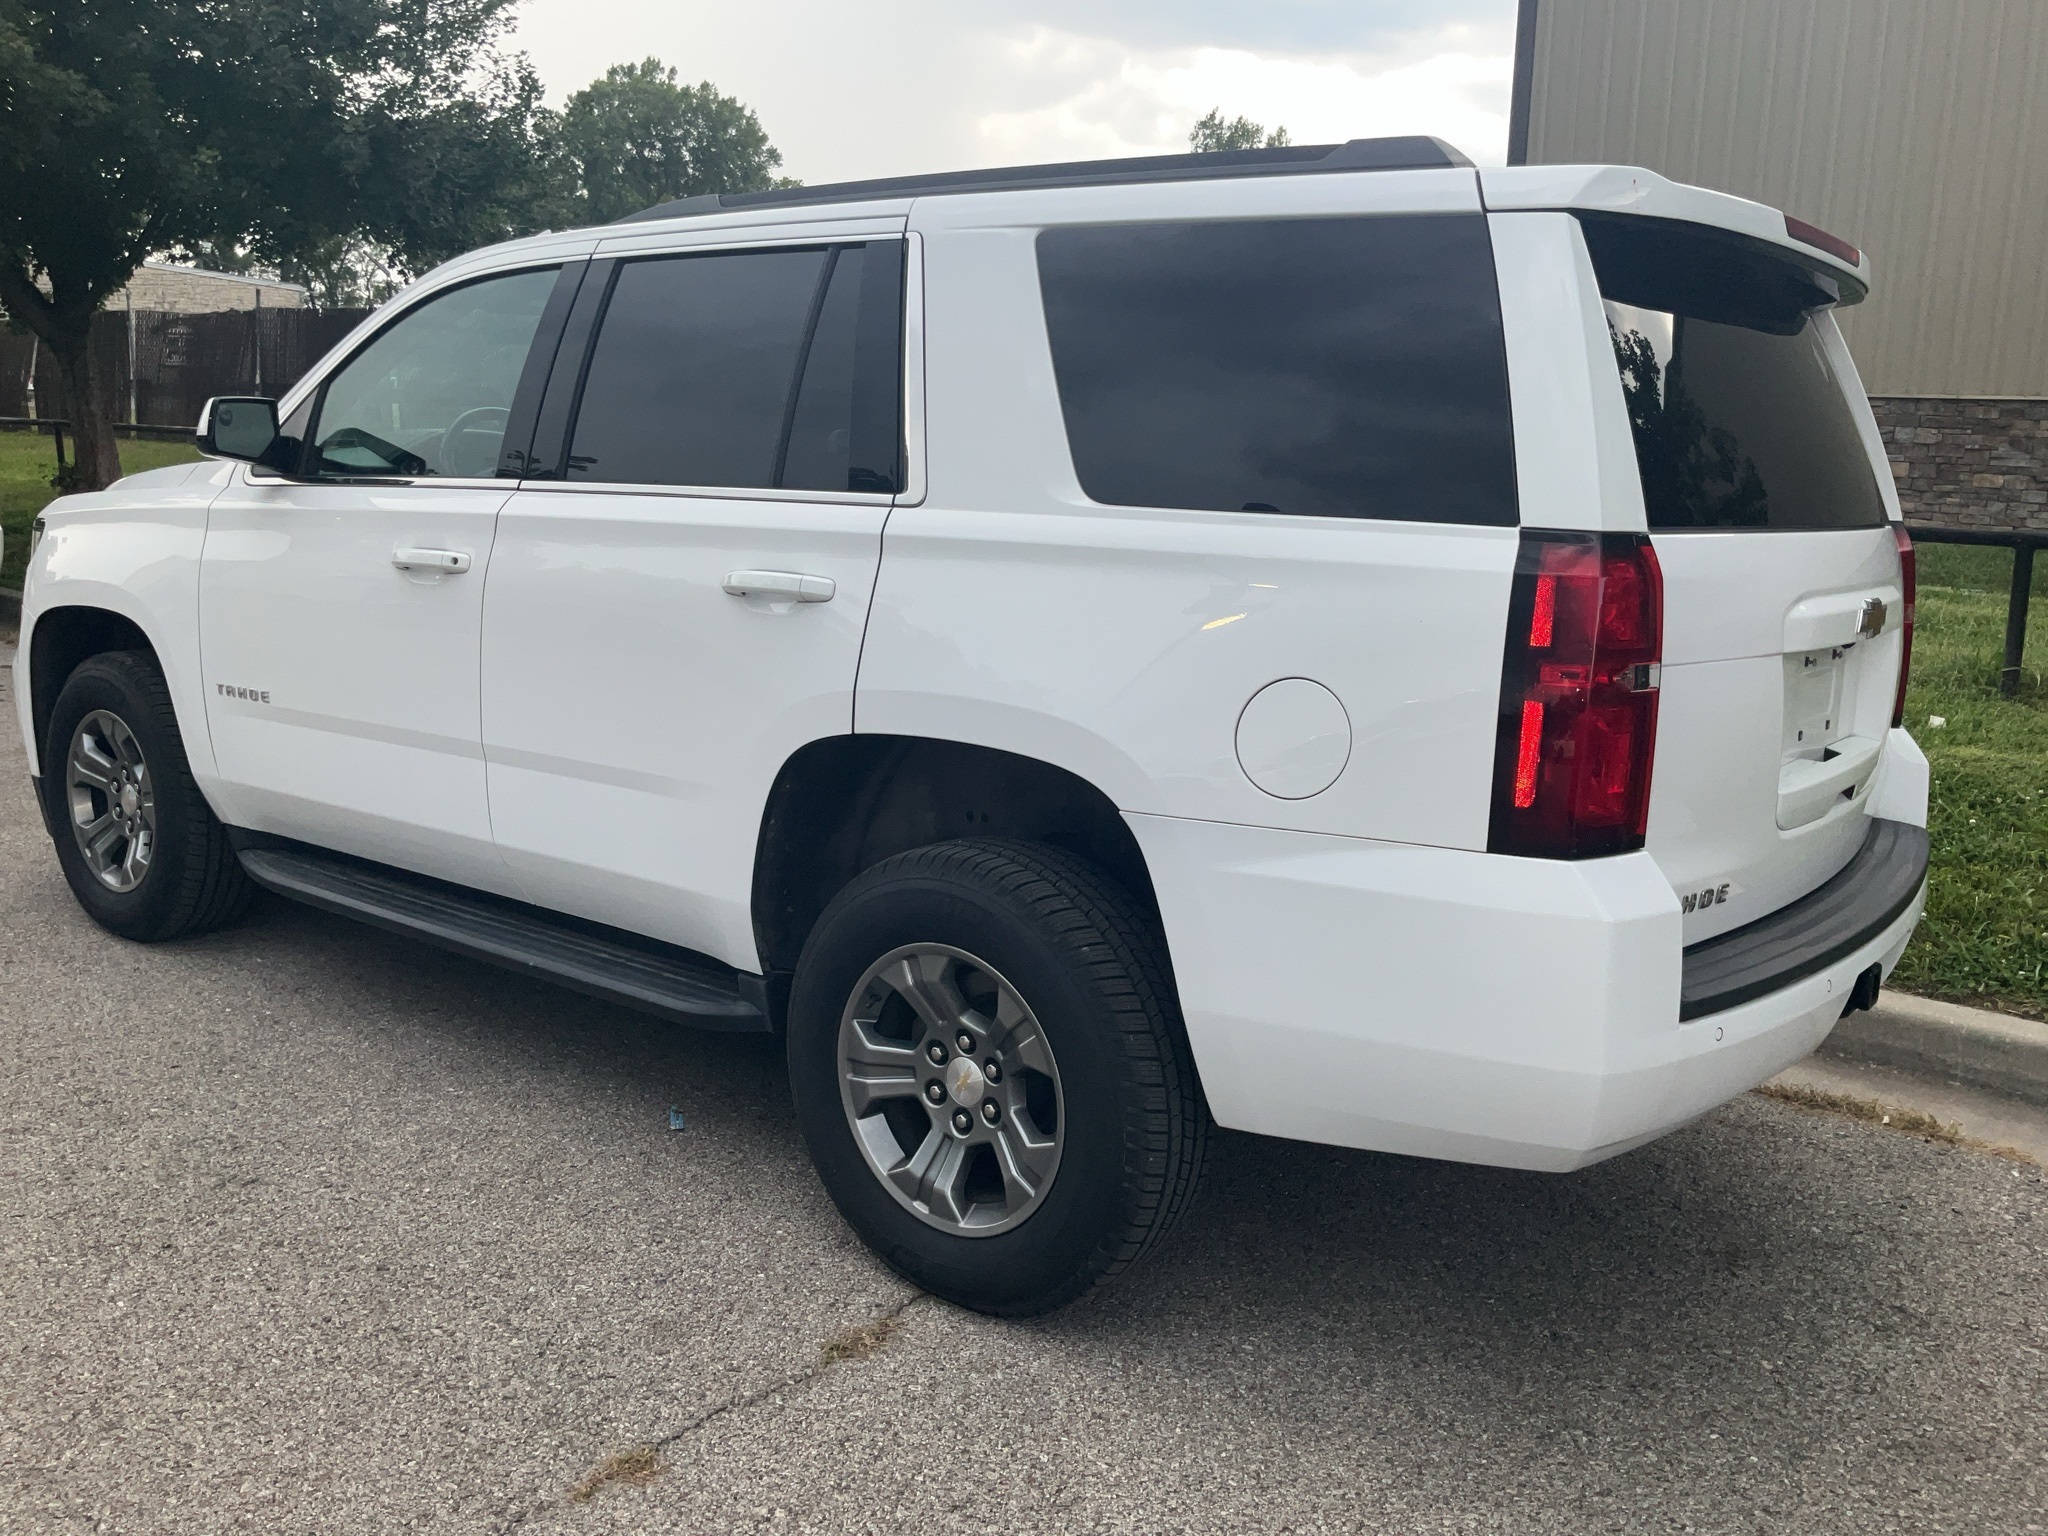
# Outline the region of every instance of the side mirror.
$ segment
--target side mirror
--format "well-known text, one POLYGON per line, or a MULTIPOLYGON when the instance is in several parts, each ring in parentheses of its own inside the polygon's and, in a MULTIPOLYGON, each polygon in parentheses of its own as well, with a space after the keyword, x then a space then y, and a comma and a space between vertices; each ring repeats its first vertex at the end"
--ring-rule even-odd
POLYGON ((253 463, 265 463, 280 437, 276 402, 270 399, 243 397, 213 397, 206 402, 197 427, 196 444, 202 454, 253 463))

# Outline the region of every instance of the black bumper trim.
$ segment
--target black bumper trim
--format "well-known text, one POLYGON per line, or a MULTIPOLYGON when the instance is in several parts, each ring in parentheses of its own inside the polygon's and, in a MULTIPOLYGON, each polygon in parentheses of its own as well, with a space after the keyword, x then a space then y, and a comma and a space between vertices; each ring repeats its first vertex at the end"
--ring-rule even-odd
POLYGON ((1861 849, 1843 869, 1813 892, 1768 916, 1684 949, 1680 1005, 1681 1022, 1724 1011, 1788 986, 1831 965, 1881 934, 1909 907, 1924 883, 1928 862, 1928 834, 1923 827, 1873 818, 1861 849))

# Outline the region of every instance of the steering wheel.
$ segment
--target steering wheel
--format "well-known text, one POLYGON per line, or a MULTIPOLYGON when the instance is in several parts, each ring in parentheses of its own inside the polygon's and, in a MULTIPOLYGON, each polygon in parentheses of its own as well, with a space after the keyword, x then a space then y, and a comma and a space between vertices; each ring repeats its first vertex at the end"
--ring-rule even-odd
POLYGON ((462 412, 444 432, 438 456, 445 476, 465 478, 488 478, 496 475, 505 432, 509 419, 509 409, 501 406, 478 406, 462 412), (495 417, 495 421, 486 426, 485 419, 495 417))

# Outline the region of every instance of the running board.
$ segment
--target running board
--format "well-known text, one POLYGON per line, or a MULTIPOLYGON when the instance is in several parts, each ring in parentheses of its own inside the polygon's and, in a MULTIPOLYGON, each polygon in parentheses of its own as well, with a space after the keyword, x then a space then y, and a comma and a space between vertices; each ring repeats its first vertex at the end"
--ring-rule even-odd
POLYGON ((763 981, 693 952, 601 928, 529 906, 301 846, 277 846, 239 847, 242 868, 255 883, 280 895, 599 998, 701 1028, 743 1032, 771 1031, 763 981))

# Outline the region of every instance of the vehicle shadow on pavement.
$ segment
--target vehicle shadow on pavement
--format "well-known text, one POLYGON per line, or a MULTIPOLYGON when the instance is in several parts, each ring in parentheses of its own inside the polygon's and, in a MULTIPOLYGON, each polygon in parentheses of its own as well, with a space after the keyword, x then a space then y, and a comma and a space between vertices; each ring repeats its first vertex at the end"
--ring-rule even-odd
MULTIPOLYGON (((1218 1132, 1208 1183, 1181 1227, 1149 1257, 1089 1302, 1043 1321, 989 1325, 1103 1339, 1156 1324, 1162 1306, 1235 1327, 1272 1327, 1293 1316, 1323 1356, 1344 1336, 1484 1340, 1498 1370, 1513 1371, 1513 1356, 1557 1362, 1579 1348, 1728 1354, 1728 1342, 1795 1355, 1847 1320, 1881 1331, 1936 1317, 1874 1281, 1941 1236, 1918 1212, 1883 1189, 1801 1177, 1787 1151, 1826 1142, 1866 1161, 1941 1165, 2003 1179, 2003 1171, 1975 1155, 1742 1099, 1659 1142, 1571 1175, 1527 1173, 1218 1132), (1844 1279, 1861 1275, 1861 1306, 1845 1306, 1844 1279)), ((729 1139, 731 1160, 784 1192, 812 1189, 805 1214, 839 1222, 813 1175, 791 1111, 778 1039, 692 1031, 281 902, 266 903, 243 929, 210 942, 260 947, 274 939, 347 953, 358 976, 385 969, 405 1018, 419 1045, 438 1040, 491 1054, 507 1073, 542 1072, 598 1133, 665 1134, 729 1139)))

